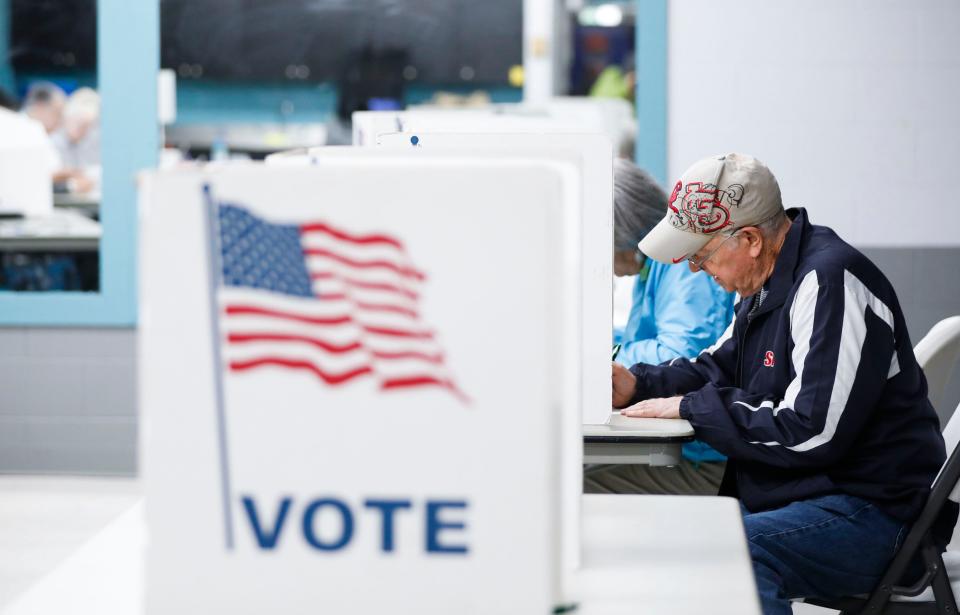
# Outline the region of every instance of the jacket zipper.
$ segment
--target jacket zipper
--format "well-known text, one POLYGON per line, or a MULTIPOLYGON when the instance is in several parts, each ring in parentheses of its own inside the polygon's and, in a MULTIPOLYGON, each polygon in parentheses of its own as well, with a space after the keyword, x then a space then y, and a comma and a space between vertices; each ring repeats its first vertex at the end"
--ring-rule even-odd
MULTIPOLYGON (((737 368, 737 388, 743 389, 742 377, 743 373, 743 356, 746 334, 753 319, 748 312, 746 323, 743 328, 742 334, 739 338, 737 368)), ((741 472, 739 464, 732 463, 735 475, 735 493, 739 499, 739 485, 741 481, 741 472)))
POLYGON ((746 323, 743 329, 742 334, 739 339, 738 350, 737 373, 737 387, 742 389, 743 387, 742 379, 743 371, 743 351, 747 332, 752 321, 752 317, 748 314, 746 323))

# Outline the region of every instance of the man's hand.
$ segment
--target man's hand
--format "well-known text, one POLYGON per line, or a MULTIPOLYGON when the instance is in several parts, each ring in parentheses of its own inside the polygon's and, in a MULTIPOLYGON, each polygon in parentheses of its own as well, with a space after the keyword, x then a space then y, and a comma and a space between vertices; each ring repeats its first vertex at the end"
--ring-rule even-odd
POLYGON ((619 363, 612 362, 612 371, 613 407, 620 408, 628 404, 634 395, 636 387, 636 378, 629 370, 619 363))
POLYGON ((668 398, 655 398, 642 401, 622 410, 621 414, 628 417, 647 418, 679 418, 679 409, 682 396, 677 396, 668 398))

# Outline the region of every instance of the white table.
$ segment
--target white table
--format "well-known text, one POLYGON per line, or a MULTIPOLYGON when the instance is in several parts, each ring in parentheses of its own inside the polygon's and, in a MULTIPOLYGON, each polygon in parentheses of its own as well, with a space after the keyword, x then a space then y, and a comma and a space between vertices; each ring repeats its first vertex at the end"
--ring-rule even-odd
POLYGON ((88 217, 96 217, 99 213, 101 194, 97 192, 89 193, 55 193, 53 196, 54 207, 59 208, 79 211, 88 217))
POLYGON ((630 613, 740 615, 759 615, 760 608, 738 502, 733 498, 698 496, 664 496, 588 494, 582 498, 582 568, 575 576, 569 597, 580 605, 576 613, 614 615, 630 613))
POLYGON ((303 148, 321 145, 327 142, 327 127, 323 124, 263 123, 244 124, 236 123, 228 124, 198 124, 170 125, 165 128, 166 142, 181 149, 211 149, 215 143, 224 142, 231 150, 250 152, 268 153, 295 148, 303 148))
POLYGON ((66 210, 54 210, 48 215, 40 217, 32 217, 0 220, 0 250, 24 252, 74 252, 98 251, 102 230, 99 223, 76 211, 66 210))
POLYGON ((587 424, 583 425, 584 444, 584 464, 608 463, 619 464, 647 464, 653 466, 668 466, 677 465, 680 461, 682 443, 694 440, 694 430, 687 420, 679 419, 631 418, 622 416, 618 411, 613 411, 605 423, 595 425, 587 424))

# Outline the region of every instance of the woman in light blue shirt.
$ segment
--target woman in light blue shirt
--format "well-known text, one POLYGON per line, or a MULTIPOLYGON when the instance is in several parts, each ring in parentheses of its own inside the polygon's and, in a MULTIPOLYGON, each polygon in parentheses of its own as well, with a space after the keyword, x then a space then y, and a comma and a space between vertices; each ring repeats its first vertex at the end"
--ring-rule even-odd
MULTIPOLYGON (((614 272, 616 276, 636 275, 632 304, 626 328, 614 331, 614 343, 622 344, 615 360, 628 367, 638 363, 658 364, 679 357, 693 358, 711 345, 723 334, 733 317, 733 295, 726 292, 705 273, 693 273, 686 264, 666 265, 646 258, 637 248, 639 241, 660 221, 667 206, 666 194, 649 175, 628 161, 619 158, 614 165, 614 272)), ((684 445, 682 464, 674 468, 655 468, 639 465, 602 466, 590 468, 585 476, 585 492, 717 494, 725 458, 707 445, 697 441, 684 445)))

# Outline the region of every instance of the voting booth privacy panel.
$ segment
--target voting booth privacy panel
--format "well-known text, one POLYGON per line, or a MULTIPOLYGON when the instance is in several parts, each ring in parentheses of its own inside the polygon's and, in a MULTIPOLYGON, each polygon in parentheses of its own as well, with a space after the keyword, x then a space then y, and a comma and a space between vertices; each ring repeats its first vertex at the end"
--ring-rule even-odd
POLYGON ((257 164, 154 173, 141 180, 140 390, 142 457, 148 520, 147 612, 293 612, 331 609, 335 612, 544 613, 560 599, 559 431, 564 420, 564 396, 579 392, 553 358, 571 352, 561 332, 577 271, 555 265, 567 261, 577 216, 570 206, 572 170, 552 163, 455 160, 331 159, 314 166, 267 167, 257 164))
POLYGON ((353 145, 362 146, 376 145, 379 138, 386 134, 405 132, 429 131, 462 133, 467 132, 488 133, 524 133, 528 134, 565 132, 570 133, 591 133, 599 131, 599 126, 587 126, 570 118, 559 120, 546 115, 535 115, 519 113, 501 113, 494 110, 455 110, 430 109, 425 110, 374 112, 356 112, 351 115, 354 121, 353 136, 353 145))
MULTIPOLYGON (((377 149, 387 150, 389 155, 404 152, 415 157, 444 157, 469 155, 497 159, 525 157, 574 164, 580 185, 577 203, 580 249, 580 288, 576 298, 580 305, 580 319, 575 325, 581 336, 582 360, 577 370, 581 382, 581 412, 583 424, 602 424, 609 418, 611 405, 609 375, 612 307, 613 198, 612 148, 606 136, 592 134, 531 134, 448 132, 441 131, 381 133, 376 140, 377 149)), ((321 160, 328 156, 341 157, 345 156, 368 157, 372 155, 366 148, 326 148, 313 148, 306 157, 299 154, 272 156, 272 163, 308 164, 310 159, 321 160)), ((437 117, 461 115, 460 125, 470 127, 469 112, 438 112, 437 117)), ((380 112, 365 112, 376 117, 380 112)))
MULTIPOLYGON (((470 155, 498 158, 520 156, 557 161, 573 165, 578 177, 579 193, 575 196, 579 230, 579 272, 576 295, 573 299, 579 306, 578 319, 564 327, 564 333, 579 336, 579 353, 572 368, 579 383, 579 414, 583 424, 602 424, 610 417, 611 399, 608 358, 610 349, 612 305, 613 199, 612 150, 610 142, 605 136, 597 134, 490 134, 436 131, 432 132, 403 132, 378 135, 376 142, 377 148, 389 152, 401 151, 416 157, 470 155)), ((580 495, 582 491, 583 428, 575 422, 565 423, 561 439, 564 455, 562 468, 563 534, 570 539, 563 544, 565 580, 580 567, 580 495)), ((311 152, 320 157, 331 148, 317 148, 311 152)), ((424 126, 436 126, 436 122, 426 119, 424 126)), ((566 266, 578 267, 572 259, 566 266)), ((454 117, 451 112, 439 117, 454 117)))
POLYGON ((579 369, 581 381, 581 411, 583 424, 603 424, 610 416, 611 398, 609 357, 611 344, 613 224, 613 161, 610 141, 602 135, 580 134, 470 134, 427 131, 380 134, 376 145, 389 150, 405 150, 422 156, 469 152, 475 155, 502 156, 528 156, 568 162, 576 166, 580 178, 579 211, 581 265, 579 301, 581 318, 577 325, 581 335, 582 363, 579 369))
MULTIPOLYGON (((350 160, 392 160, 404 164, 433 164, 445 168, 466 160, 496 161, 500 164, 552 163, 565 174, 563 203, 558 205, 566 214, 562 259, 549 265, 569 277, 562 306, 555 306, 564 317, 557 335, 563 337, 563 347, 570 350, 562 355, 546 355, 542 358, 563 374, 562 379, 564 391, 560 413, 566 418, 559 423, 559 445, 563 453, 560 465, 560 498, 563 577, 567 582, 580 566, 580 498, 582 491, 583 438, 580 416, 609 414, 609 375, 606 361, 609 333, 609 310, 587 312, 588 307, 609 304, 609 260, 602 257, 610 250, 587 253, 585 248, 589 243, 596 250, 604 249, 603 216, 584 224, 588 188, 601 196, 611 190, 609 148, 604 138, 587 136, 584 140, 572 140, 570 135, 466 135, 448 134, 429 140, 430 147, 386 146, 373 148, 339 147, 312 148, 306 155, 298 151, 274 155, 266 159, 269 165, 322 165, 350 160), (591 268, 601 269, 600 278, 591 268)), ((471 182, 461 186, 461 190, 470 190, 471 182)), ((503 219, 505 224, 513 224, 509 216, 503 219)), ((512 195, 506 194, 501 198, 512 199, 512 195)))
POLYGON ((352 144, 358 146, 374 146, 380 136, 391 133, 430 131, 435 132, 453 132, 551 134, 561 133, 580 134, 603 134, 618 148, 627 140, 631 140, 637 129, 632 106, 626 100, 586 97, 554 97, 541 103, 500 104, 483 107, 451 108, 427 105, 413 106, 403 111, 357 111, 352 114, 352 144))

